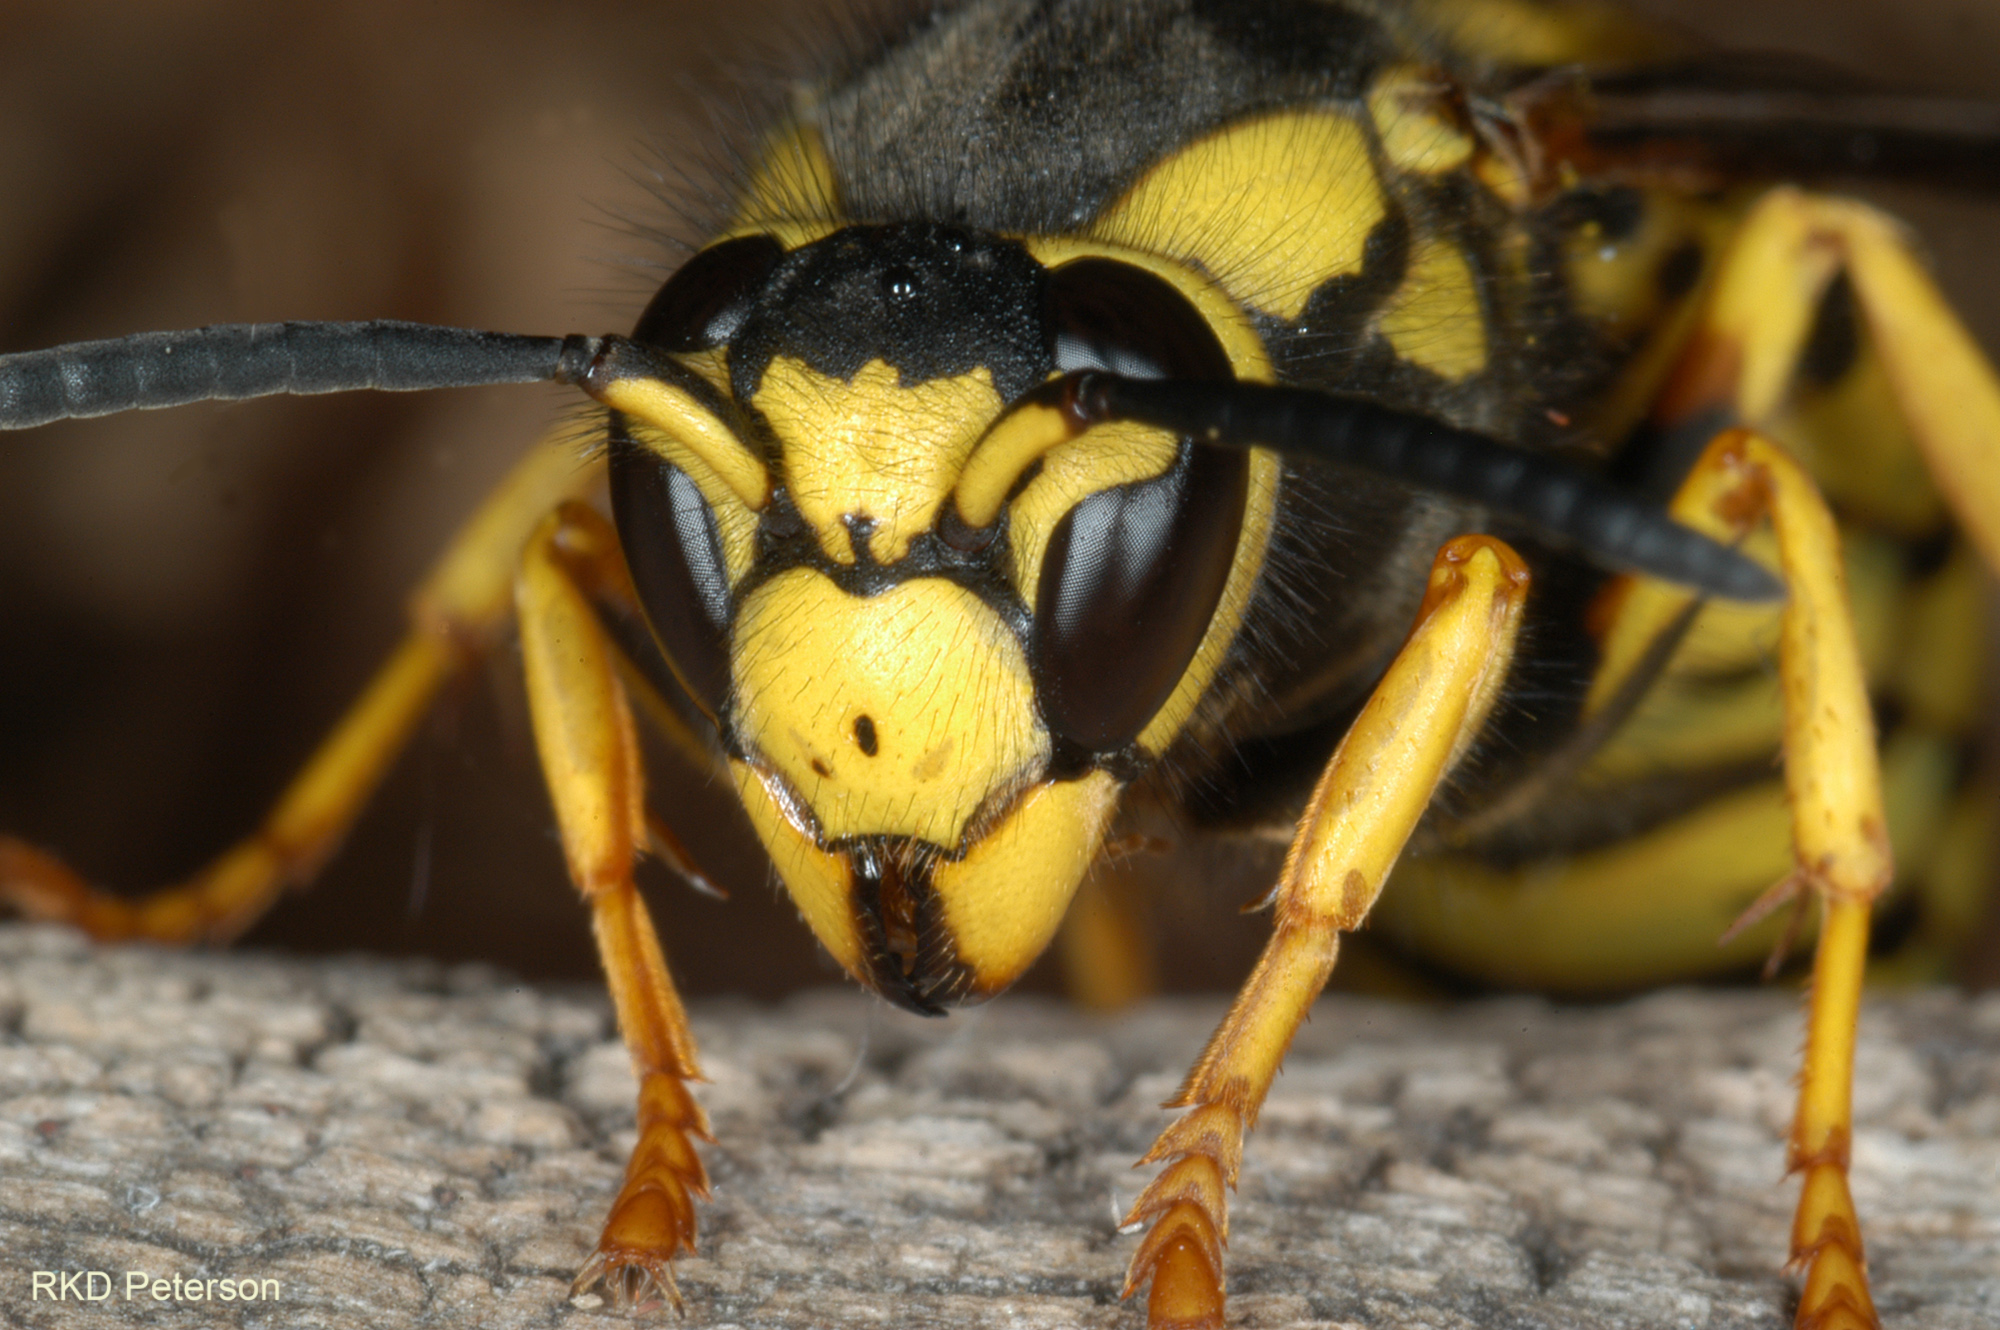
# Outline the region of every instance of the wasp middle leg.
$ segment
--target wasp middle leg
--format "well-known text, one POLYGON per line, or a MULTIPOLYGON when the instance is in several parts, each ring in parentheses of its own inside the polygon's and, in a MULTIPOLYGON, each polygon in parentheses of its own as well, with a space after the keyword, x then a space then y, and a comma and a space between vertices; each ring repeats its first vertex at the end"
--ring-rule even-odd
POLYGON ((530 529, 557 503, 586 493, 598 483, 602 468, 581 463, 564 430, 538 443, 467 523, 410 600, 410 630, 386 663, 281 795, 257 830, 182 883, 131 900, 93 887, 54 856, 14 837, 0 836, 0 900, 32 918, 71 923, 99 940, 145 939, 169 943, 224 942, 244 932, 275 904, 287 887, 303 885, 338 844, 417 727, 439 688, 502 638, 513 614, 512 574, 530 529))
POLYGON ((537 749, 556 813, 570 876, 592 911, 593 929, 618 1019, 639 1080, 638 1140, 595 1252, 576 1277, 572 1292, 582 1294, 603 1283, 619 1308, 644 1308, 660 1294, 680 1305, 670 1261, 680 1250, 694 1250, 696 1198, 708 1195, 708 1182, 693 1141, 712 1140, 706 1116, 689 1092, 689 1082, 701 1079, 693 1038, 654 927, 632 876, 636 860, 653 836, 644 808, 640 749, 617 650, 601 626, 596 601, 635 601, 615 534, 608 522, 585 504, 571 502, 547 517, 526 545, 516 586, 523 660, 537 749))

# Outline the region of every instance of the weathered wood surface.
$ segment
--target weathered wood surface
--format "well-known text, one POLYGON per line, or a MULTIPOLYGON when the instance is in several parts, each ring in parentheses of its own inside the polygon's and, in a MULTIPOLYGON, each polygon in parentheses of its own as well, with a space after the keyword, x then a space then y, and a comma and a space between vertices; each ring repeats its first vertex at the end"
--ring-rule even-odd
MULTIPOLYGON (((632 1135, 631 1080, 598 994, 528 989, 482 968, 94 949, 51 929, 0 928, 0 1323, 29 1326, 611 1326, 621 1321, 565 1303, 568 1276, 591 1245, 632 1135), (280 1280, 277 1303, 123 1300, 125 1271, 280 1280), (108 1271, 113 1296, 97 1304, 33 1299, 34 1272, 108 1271)), ((1232 1324, 1261 1327, 1786 1327, 1792 1286, 1777 1273, 1793 1189, 1779 1180, 1799 1025, 1790 995, 1671 992, 1613 1008, 1567 1009, 1518 1000, 1428 1010, 1340 998, 1320 1003, 1250 1145, 1231 1233, 1232 1324)), ((1165 1120, 1156 1108, 1220 1012, 1220 1000, 1162 1003, 1112 1022, 1021 999, 944 1022, 920 1022, 845 993, 809 996, 774 1010, 723 1004, 696 1008, 719 1144, 706 1153, 716 1182, 697 1257, 680 1263, 690 1326, 1140 1326, 1142 1313, 1114 1296, 1133 1242, 1113 1225, 1144 1179, 1129 1167, 1165 1120)), ((1871 1004, 1860 1054, 1855 1180, 1887 1322, 1904 1330, 2000 1326, 2000 999, 1924 993, 1871 1004)))

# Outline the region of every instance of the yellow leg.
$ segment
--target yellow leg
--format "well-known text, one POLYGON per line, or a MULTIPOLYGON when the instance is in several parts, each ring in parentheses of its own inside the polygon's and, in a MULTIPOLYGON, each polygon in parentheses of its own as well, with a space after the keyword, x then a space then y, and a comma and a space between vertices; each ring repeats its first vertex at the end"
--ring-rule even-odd
POLYGON ((707 1195, 707 1179, 693 1141, 711 1139, 706 1118, 687 1085, 700 1077, 693 1040, 659 942, 631 873, 651 834, 643 806, 643 778, 632 712, 619 676, 618 652, 602 629, 592 599, 630 595, 625 568, 610 524, 586 505, 567 502, 538 528, 523 554, 516 589, 523 662, 537 748, 554 806, 570 875, 592 910, 594 931, 622 1032, 640 1082, 637 1143, 595 1252, 576 1277, 572 1293, 583 1294, 603 1282, 614 1306, 644 1309, 663 1296, 680 1305, 670 1263, 679 1250, 692 1251, 696 1230, 694 1200, 707 1195))
POLYGON ((1150 1330, 1221 1327, 1224 1307, 1222 1246, 1226 1241, 1226 1188, 1235 1184, 1243 1144, 1291 1040, 1332 972, 1340 934, 1360 925, 1440 781, 1481 726, 1508 668, 1527 588, 1526 568, 1503 543, 1477 535, 1456 540, 1440 553, 1414 631, 1323 773, 1305 812, 1274 893, 1275 935, 1171 1106, 1190 1110, 1166 1129, 1141 1163, 1169 1162, 1126 1216, 1126 1227, 1153 1224, 1128 1268, 1125 1296, 1149 1281, 1150 1330))
POLYGON ((1858 1219, 1847 1187, 1853 1050, 1872 905, 1893 879, 1872 711, 1847 603, 1835 524, 1810 479, 1781 449, 1749 430, 1729 430, 1712 444, 1676 500, 1676 515, 1725 539, 1739 538, 1766 515, 1775 531, 1788 597, 1781 626, 1779 670, 1785 713, 1785 781, 1790 802, 1795 867, 1771 893, 1774 900, 1810 892, 1819 900, 1821 916, 1798 1106, 1788 1148, 1789 1168, 1805 1176, 1792 1236, 1790 1263, 1807 1271, 1797 1318, 1798 1330, 1860 1330, 1878 1325, 1868 1289, 1858 1219))
POLYGON ((1091 1010, 1112 1011, 1131 1005, 1157 991, 1156 961, 1146 929, 1147 915, 1130 879, 1108 872, 1102 862, 1079 888, 1065 915, 1057 941, 1067 991, 1072 1000, 1091 1010))
POLYGON ((1954 512, 1991 569, 2000 570, 2000 379, 1910 251, 1897 222, 1860 203, 1778 188, 1758 202, 1732 241, 1698 332, 1655 409, 1655 419, 1671 424, 1721 407, 1739 424, 1761 428, 1772 422, 1793 379, 1819 297, 1837 272, 1846 270, 1900 411, 1954 512))
POLYGON ((30 917, 68 922, 101 939, 143 938, 167 942, 223 941, 242 933, 272 906, 286 887, 305 882, 337 845, 414 730, 441 684, 502 634, 512 613, 511 581, 521 548, 535 522, 559 502, 591 488, 599 469, 579 462, 574 445, 552 436, 538 444, 467 524, 412 599, 410 632, 276 803, 256 832, 179 885, 132 900, 95 889, 51 855, 15 838, 0 836, 0 900, 30 917))
MULTIPOLYGON (((1814 892, 1822 910, 1804 1072, 1788 1158, 1805 1180, 1792 1238, 1792 1263, 1807 1270, 1797 1325, 1814 1330, 1874 1326, 1857 1222, 1847 1187, 1852 1051, 1871 905, 1892 875, 1873 753, 1873 730, 1840 581, 1835 530, 1810 482, 1787 458, 1759 438, 1740 434, 1717 442, 1704 468, 1716 489, 1708 504, 1712 526, 1738 532, 1768 508, 1792 597, 1785 613, 1780 655, 1785 711, 1785 757, 1798 867, 1775 894, 1814 892)), ((1779 410, 1814 304, 1836 271, 1846 270, 1898 408, 1960 522, 1989 565, 2000 569, 2000 380, 1910 253, 1897 224, 1861 204, 1779 189, 1757 205, 1735 241, 1700 333, 1656 414, 1667 423, 1719 405, 1744 424, 1761 427, 1779 410)))

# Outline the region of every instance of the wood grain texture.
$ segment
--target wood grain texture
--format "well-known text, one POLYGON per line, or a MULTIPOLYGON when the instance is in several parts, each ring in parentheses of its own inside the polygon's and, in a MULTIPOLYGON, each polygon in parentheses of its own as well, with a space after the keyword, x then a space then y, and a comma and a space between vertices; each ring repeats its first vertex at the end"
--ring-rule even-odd
MULTIPOLYGON (((100 1326, 610 1326, 615 1319, 565 1302, 570 1273, 589 1250, 632 1138, 631 1076, 598 991, 525 987, 483 966, 95 948, 54 929, 0 928, 0 1324, 78 1330, 100 1326), (123 1301, 125 1273, 280 1280, 278 1303, 123 1301), (32 1299, 34 1271, 109 1271, 116 1291, 100 1305, 32 1299)), ((1788 1326, 1793 1286, 1777 1273, 1793 1191, 1778 1179, 1800 1028, 1792 994, 1672 991, 1620 1006, 1566 1008, 1518 999, 1430 1009, 1329 997, 1295 1048, 1248 1149, 1230 1240, 1232 1326, 1749 1328, 1788 1326)), ((696 1006, 718 1144, 698 1257, 678 1265, 692 1326, 1138 1326, 1141 1309, 1114 1300, 1131 1244, 1113 1225, 1145 1180, 1128 1167, 1162 1125, 1162 1101, 1221 1011, 1221 998, 1161 1002, 1111 1021, 1020 998, 937 1023, 903 1017, 847 991, 772 1006, 696 1006)), ((2000 1323, 2000 998, 1917 992, 1871 1003, 1861 1037, 1854 1176, 1885 1321, 1898 1330, 1966 1330, 2000 1323)))

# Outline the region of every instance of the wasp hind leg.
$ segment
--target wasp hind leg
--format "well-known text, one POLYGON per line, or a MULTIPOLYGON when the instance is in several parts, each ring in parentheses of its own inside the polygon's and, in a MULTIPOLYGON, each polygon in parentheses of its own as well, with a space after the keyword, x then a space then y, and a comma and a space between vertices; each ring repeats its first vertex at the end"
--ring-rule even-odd
MULTIPOLYGON (((1807 1272, 1796 1321, 1801 1330, 1870 1330, 1879 1324, 1869 1292, 1858 1225, 1848 1186, 1853 1048, 1872 904, 1891 878, 1872 719, 1841 574, 1836 530, 1810 478, 1780 450, 1755 434, 1734 430, 1713 443, 1676 502, 1682 519, 1727 533, 1743 530, 1763 512, 1772 518, 1790 597, 1782 622, 1780 652, 1786 778, 1797 867, 1772 896, 1811 894, 1820 900, 1820 932, 1813 971, 1806 1054, 1787 1161, 1804 1179, 1791 1240, 1791 1264, 1807 1272)), ((1989 566, 2000 570, 2000 380, 1912 254, 1897 224, 1862 204, 1783 189, 1768 194, 1747 216, 1723 262, 1696 335, 1653 412, 1670 429, 1710 412, 1759 429, 1776 419, 1803 351, 1813 311, 1837 273, 1845 273, 1900 415, 1952 511, 1989 566)))
POLYGON ((582 503, 567 503, 546 519, 527 543, 516 584, 522 655, 537 748, 554 806, 570 875, 592 911, 593 930, 617 1014, 639 1080, 638 1139, 596 1249, 576 1277, 572 1293, 585 1296, 602 1283, 615 1307, 644 1310, 662 1297, 681 1305, 670 1262, 680 1250, 693 1251, 696 1228, 694 1201, 708 1194, 707 1178, 693 1141, 712 1139, 705 1114, 687 1089, 700 1076, 693 1039, 651 921, 632 877, 636 858, 653 836, 644 810, 639 746, 617 649, 602 628, 595 603, 632 600, 628 577, 610 523, 582 503))
POLYGON ((1340 933, 1359 926, 1440 781, 1479 730, 1507 672, 1527 590, 1526 568, 1504 543, 1474 535, 1447 544, 1432 569, 1428 593, 1411 636, 1326 768, 1303 815, 1273 896, 1275 933, 1234 1003, 1169 1107, 1189 1110, 1164 1131, 1141 1162, 1168 1164, 1136 1201, 1124 1225, 1152 1225, 1130 1264, 1124 1296, 1150 1281, 1149 1330, 1218 1330, 1223 1323, 1223 1246, 1226 1241, 1226 1189, 1235 1185, 1243 1144, 1293 1037, 1333 970, 1340 933))
POLYGON ((536 521, 558 503, 595 485, 598 470, 580 465, 573 445, 554 435, 538 444, 475 514, 413 597, 410 629, 404 640, 283 793, 256 831, 183 883, 133 899, 95 889, 51 854, 12 837, 0 836, 0 901, 33 918, 71 923, 99 940, 144 939, 179 944, 227 941, 251 927, 289 887, 304 884, 340 841, 417 726, 439 688, 502 635, 513 613, 512 576, 524 541, 536 521))
POLYGON ((1871 1330, 1879 1324, 1869 1291, 1858 1221, 1847 1180, 1852 1130, 1851 1095, 1855 1033, 1867 953, 1871 907, 1893 878, 1871 704, 1847 600, 1835 523, 1810 478, 1784 451, 1751 430, 1734 429, 1714 440, 1675 500, 1675 516, 1722 538, 1739 538, 1764 516, 1774 527, 1788 599, 1780 626, 1779 672, 1784 712, 1784 762, 1795 866, 1766 898, 1774 902, 1810 894, 1820 903, 1820 925, 1810 990, 1807 1037, 1797 1108, 1787 1148, 1788 1169, 1804 1176, 1791 1239, 1790 1264, 1807 1274, 1795 1322, 1801 1330, 1871 1330))

